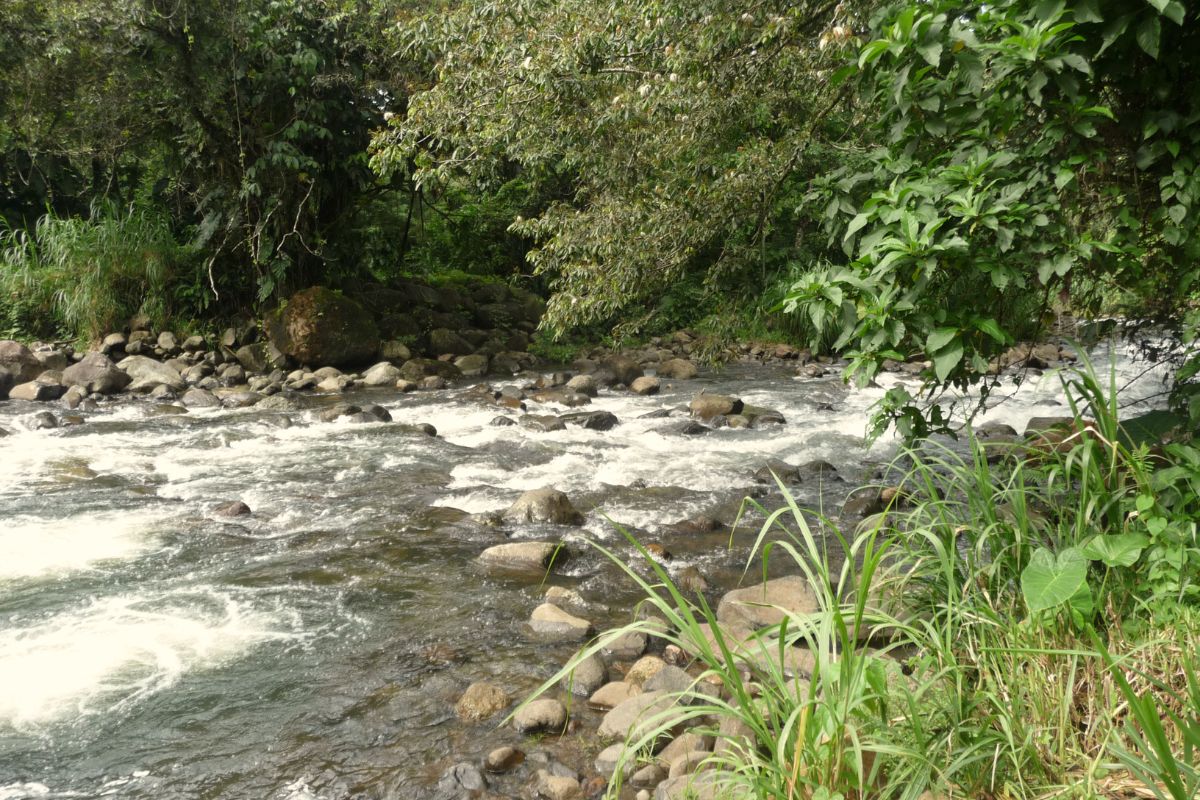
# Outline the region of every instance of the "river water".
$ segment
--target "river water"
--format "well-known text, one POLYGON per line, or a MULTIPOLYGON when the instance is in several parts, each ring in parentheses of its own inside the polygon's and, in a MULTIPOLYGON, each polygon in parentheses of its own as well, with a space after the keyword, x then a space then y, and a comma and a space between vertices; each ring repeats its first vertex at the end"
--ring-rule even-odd
MULTIPOLYGON (((551 433, 488 424, 503 411, 456 390, 402 395, 378 389, 349 396, 388 407, 394 424, 319 423, 313 411, 200 410, 174 415, 145 402, 107 403, 78 426, 30 432, 24 422, 43 406, 14 402, 0 404, 0 425, 14 433, 0 440, 0 800, 32 798, 422 798, 446 766, 520 739, 490 722, 468 729, 455 721, 452 704, 467 683, 489 677, 523 693, 554 672, 573 648, 541 646, 523 636, 522 625, 546 588, 535 578, 487 575, 473 563, 481 549, 509 538, 568 537, 574 557, 549 581, 575 588, 594 604, 589 615, 598 626, 627 621, 635 596, 619 572, 583 543, 591 539, 631 556, 613 520, 672 551, 671 570, 696 566, 715 588, 735 583, 755 529, 687 536, 672 533, 668 524, 704 512, 731 523, 757 469, 769 458, 831 461, 847 482, 799 488, 802 503, 832 505, 894 452, 889 441, 863 446, 866 411, 898 377, 884 375, 879 388, 849 391, 836 379, 798 379, 782 367, 734 365, 646 398, 604 391, 588 408, 612 411, 623 423, 607 433, 575 427, 551 433), (757 431, 724 429, 693 438, 676 432, 683 418, 638 418, 649 412, 683 406, 701 387, 782 411, 789 424, 757 431), (583 528, 486 525, 479 514, 505 509, 522 491, 547 485, 563 490, 587 516, 583 528), (242 500, 254 510, 250 517, 218 519, 210 509, 228 500, 242 500), (432 423, 437 438, 410 431, 404 423, 432 423)), ((1064 415, 1057 378, 1030 379, 983 418, 1022 427, 1030 415, 1064 415)), ((1133 386, 1126 396, 1144 398, 1162 389, 1154 372, 1133 386)), ((1117 366, 1122 384, 1143 369, 1123 354, 1117 366)), ((554 754, 581 769, 586 752, 554 754)), ((493 788, 516 797, 521 777, 493 788)))

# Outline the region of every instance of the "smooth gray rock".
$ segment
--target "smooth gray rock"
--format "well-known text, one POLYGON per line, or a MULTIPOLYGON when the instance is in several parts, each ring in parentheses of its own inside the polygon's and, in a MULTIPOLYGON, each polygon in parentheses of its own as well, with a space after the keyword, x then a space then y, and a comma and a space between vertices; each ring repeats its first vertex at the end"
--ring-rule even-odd
POLYGON ((504 517, 511 522, 525 523, 534 522, 568 525, 582 525, 583 516, 571 503, 566 494, 549 487, 525 492, 504 513, 504 517))
POLYGON ((116 365, 120 369, 130 376, 131 382, 127 388, 134 392, 147 392, 162 384, 178 391, 184 391, 187 387, 186 383, 178 371, 172 367, 144 356, 128 356, 116 365))
POLYGON ((566 558, 567 551, 559 543, 536 541, 522 541, 502 544, 489 547, 479 555, 478 560, 483 566, 505 569, 543 571, 554 563, 559 563, 566 558))

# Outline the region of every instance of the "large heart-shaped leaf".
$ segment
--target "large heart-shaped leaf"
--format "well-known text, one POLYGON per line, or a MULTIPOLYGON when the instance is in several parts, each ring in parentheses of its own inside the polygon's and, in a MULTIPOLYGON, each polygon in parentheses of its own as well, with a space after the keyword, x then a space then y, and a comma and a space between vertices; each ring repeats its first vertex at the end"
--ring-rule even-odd
POLYGON ((1149 541, 1145 535, 1137 533, 1126 533, 1122 534, 1096 536, 1083 547, 1083 554, 1090 560, 1100 561, 1109 567, 1130 567, 1137 561, 1149 541))
POLYGON ((1086 579, 1088 560, 1078 548, 1068 548, 1056 555, 1046 548, 1039 548, 1031 557, 1021 576, 1022 591, 1030 614, 1057 607, 1070 600, 1080 590, 1086 579))

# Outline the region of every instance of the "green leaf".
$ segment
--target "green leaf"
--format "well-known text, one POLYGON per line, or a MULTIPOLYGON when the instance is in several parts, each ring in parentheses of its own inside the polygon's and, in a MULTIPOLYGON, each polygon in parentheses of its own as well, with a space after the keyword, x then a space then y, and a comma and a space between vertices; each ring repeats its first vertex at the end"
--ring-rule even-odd
POLYGON ((1149 542, 1148 536, 1137 533, 1125 533, 1121 534, 1096 536, 1083 547, 1082 552, 1088 559, 1101 562, 1110 568, 1119 567, 1130 567, 1136 562, 1149 542))
POLYGON ((1079 0, 1075 4, 1074 11, 1074 15, 1076 23, 1095 23, 1102 22, 1103 18, 1100 12, 1098 0, 1079 0))
POLYGON ((1136 40, 1141 49, 1154 59, 1158 59, 1161 34, 1161 24, 1158 16, 1152 16, 1145 19, 1138 27, 1136 33, 1136 40))
POLYGON ((1077 548, 1067 548, 1056 556, 1048 549, 1040 548, 1033 553, 1028 564, 1021 574, 1021 588, 1027 606, 1031 615, 1060 606, 1073 598, 1085 583, 1088 561, 1077 548))
POLYGON ((1139 513, 1144 513, 1151 509, 1155 504, 1156 501, 1154 495, 1142 494, 1135 499, 1135 506, 1139 513))
POLYGON ((933 331, 928 335, 925 346, 927 352, 931 354, 941 350, 947 345, 952 342, 959 332, 958 328, 950 327, 941 327, 933 331))
POLYGON ((948 346, 932 356, 935 373, 939 381, 944 382, 954 369, 962 361, 963 347, 960 341, 956 340, 948 346))
POLYGON ((977 320, 975 324, 978 329, 989 336, 997 342, 1003 345, 1006 341, 1007 337, 995 319, 987 318, 988 319, 977 320))
POLYGON ((931 66, 936 67, 939 65, 943 49, 942 42, 935 41, 930 43, 920 44, 915 47, 917 51, 931 66))

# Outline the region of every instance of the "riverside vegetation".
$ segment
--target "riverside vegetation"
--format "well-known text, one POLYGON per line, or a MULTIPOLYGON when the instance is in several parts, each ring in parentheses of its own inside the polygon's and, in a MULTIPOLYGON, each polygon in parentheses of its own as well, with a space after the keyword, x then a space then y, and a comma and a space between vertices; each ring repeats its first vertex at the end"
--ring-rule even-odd
MULTIPOLYGON (((649 634, 681 671, 605 759, 609 793, 627 792, 660 746, 681 760, 652 783, 659 796, 815 800, 886 798, 1196 797, 1200 786, 1200 545, 1199 356, 1196 288, 1200 183, 1200 37, 1195 9, 1180 0, 1006 0, 981 6, 951 2, 630 2, 626 0, 252 0, 14 2, 0 9, 0 335, 46 345, 4 344, 0 388, 17 402, 59 401, 94 412, 131 384, 170 408, 299 404, 298 392, 338 393, 366 386, 437 390, 460 377, 525 376, 517 393, 487 386, 478 399, 509 413, 526 400, 574 407, 589 401, 568 375, 535 375, 529 347, 564 357, 560 338, 620 344, 690 326, 701 335, 656 339, 654 363, 694 376, 693 356, 729 354, 728 339, 765 338, 814 376, 835 366, 861 387, 896 369, 922 377, 922 390, 893 386, 875 407, 872 435, 895 429, 909 447, 871 494, 873 515, 852 531, 794 504, 768 510, 746 576, 800 575, 804 603, 764 588, 717 608, 673 582, 657 561, 624 567, 645 593, 646 618, 585 648, 547 690, 625 634, 649 634), (982 403, 1017 364, 1031 365, 1052 318, 1119 315, 1154 336, 1146 351, 1172 370, 1161 417, 1121 419, 1121 393, 1101 365, 1063 374, 1072 415, 1029 440, 966 428, 949 400, 972 388, 982 403), (957 429, 967 449, 941 438, 957 429)), ((602 381, 653 395, 658 381, 621 353, 603 352, 602 381)), ((775 425, 769 409, 730 408, 699 417, 736 426, 775 425)), ((573 414, 519 415, 523 425, 609 424, 573 414)), ((381 422, 387 409, 341 404, 328 414, 381 422)), ((531 791, 568 796, 585 788, 552 781, 531 791)), ((40 413, 45 428, 83 418, 40 413)))

